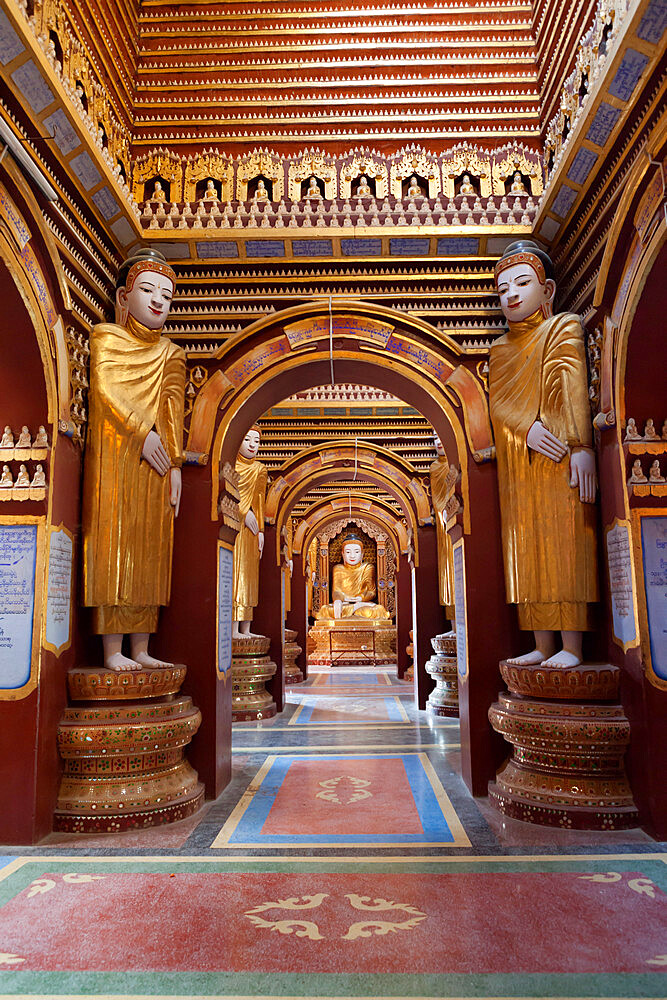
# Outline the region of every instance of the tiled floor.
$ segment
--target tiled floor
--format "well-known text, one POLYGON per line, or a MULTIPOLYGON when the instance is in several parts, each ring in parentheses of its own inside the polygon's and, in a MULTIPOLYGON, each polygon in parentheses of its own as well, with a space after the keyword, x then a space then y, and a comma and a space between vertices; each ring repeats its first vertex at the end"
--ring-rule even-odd
POLYGON ((459 733, 457 720, 430 720, 413 707, 411 692, 390 670, 320 669, 289 694, 285 713, 267 722, 234 726, 234 780, 221 796, 194 817, 172 826, 134 833, 86 837, 55 834, 33 849, 0 848, 0 997, 299 997, 663 997, 667 995, 667 852, 641 830, 599 834, 535 827, 501 817, 483 800, 472 800, 459 775, 459 733))

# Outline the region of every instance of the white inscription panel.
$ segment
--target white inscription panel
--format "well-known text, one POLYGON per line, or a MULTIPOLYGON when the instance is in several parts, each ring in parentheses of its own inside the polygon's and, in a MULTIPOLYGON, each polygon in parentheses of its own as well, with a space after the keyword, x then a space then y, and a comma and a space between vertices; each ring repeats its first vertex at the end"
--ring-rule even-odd
POLYGON ((225 677, 231 668, 232 652, 232 623, 233 601, 233 551, 219 544, 218 555, 218 628, 217 666, 218 676, 225 677))
POLYGON ((658 677, 667 680, 667 516, 663 515, 650 516, 644 515, 641 520, 641 537, 650 647, 653 670, 658 677))
POLYGON ((455 601, 455 618, 457 645, 457 663, 458 673, 462 678, 466 676, 468 672, 466 608, 464 555, 463 540, 455 544, 453 554, 455 601))
POLYGON ((607 557, 613 620, 613 636, 621 646, 626 647, 636 642, 637 638, 634 593, 633 588, 632 561, 629 524, 616 524, 606 534, 607 557))
POLYGON ((37 543, 37 524, 31 525, 0 525, 0 689, 19 689, 29 680, 31 668, 37 543))
POLYGON ((49 547, 49 565, 45 633, 46 641, 54 647, 58 656, 70 640, 73 543, 71 538, 63 528, 51 532, 49 547))

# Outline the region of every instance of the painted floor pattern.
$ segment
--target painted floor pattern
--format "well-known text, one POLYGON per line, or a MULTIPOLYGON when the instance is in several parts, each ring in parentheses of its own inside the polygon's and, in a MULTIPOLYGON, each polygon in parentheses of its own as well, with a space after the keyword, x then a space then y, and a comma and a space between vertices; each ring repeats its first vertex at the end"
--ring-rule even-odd
POLYGON ((587 833, 535 827, 502 818, 484 800, 471 798, 460 776, 460 738, 457 720, 431 720, 414 708, 411 688, 386 669, 319 669, 289 692, 285 712, 271 721, 234 726, 233 780, 223 794, 195 816, 168 827, 103 836, 54 834, 34 848, 0 847, 0 998, 248 998, 394 998, 667 997, 667 850, 642 831, 587 833))

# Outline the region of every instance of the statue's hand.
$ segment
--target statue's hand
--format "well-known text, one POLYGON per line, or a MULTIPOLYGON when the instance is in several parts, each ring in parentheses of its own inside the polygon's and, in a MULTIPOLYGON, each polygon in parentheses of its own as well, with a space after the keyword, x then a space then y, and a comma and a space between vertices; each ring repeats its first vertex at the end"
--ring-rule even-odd
POLYGON ((249 510, 245 518, 245 524, 251 531, 256 536, 259 532, 259 526, 255 515, 252 510, 249 510))
POLYGON ((169 456, 163 443, 160 437, 156 431, 152 430, 146 435, 142 450, 142 456, 159 475, 165 476, 169 470, 171 464, 169 456))
POLYGON ((528 447, 547 457, 556 463, 560 462, 567 452, 567 447, 539 421, 535 421, 529 430, 526 439, 528 447))
POLYGON ((170 474, 170 502, 174 508, 174 516, 177 517, 180 509, 180 505, 182 489, 182 476, 181 469, 177 467, 172 467, 170 474))
POLYGON ((264 533, 260 531, 257 536, 258 538, 258 544, 259 552, 260 558, 263 554, 264 542, 264 533))
POLYGON ((595 500, 597 487, 596 465, 594 453, 587 449, 573 450, 570 459, 570 487, 579 487, 580 501, 592 504, 595 500))

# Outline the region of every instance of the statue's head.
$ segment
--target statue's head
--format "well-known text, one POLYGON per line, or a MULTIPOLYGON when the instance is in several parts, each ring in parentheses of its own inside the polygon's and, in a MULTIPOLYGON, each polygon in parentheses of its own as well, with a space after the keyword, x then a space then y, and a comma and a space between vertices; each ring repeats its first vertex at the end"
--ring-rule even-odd
POLYGON ((366 185, 367 183, 367 179, 366 175, 361 175, 359 180, 359 184, 362 185, 366 185))
POLYGON ((252 459, 256 458, 259 448, 261 437, 261 433, 259 427, 255 425, 249 429, 246 433, 239 449, 239 454, 246 459, 252 459))
POLYGON ((553 304, 556 288, 552 261, 546 253, 531 240, 520 240, 509 245, 495 266, 495 280, 502 310, 506 318, 511 322, 521 322, 540 310, 545 318, 553 314, 553 304))
POLYGON ((343 562, 346 566, 356 566, 361 564, 363 559, 363 542, 358 536, 353 534, 347 536, 343 542, 341 551, 343 562))
POLYGON ((258 181, 257 188, 258 191, 262 191, 265 190, 265 185, 264 181, 260 178, 258 181))
POLYGON ((517 171, 514 175, 514 181, 517 182, 522 181, 522 177, 521 173, 517 171))
POLYGON ((116 287, 116 322, 124 326, 130 316, 150 330, 161 330, 169 313, 174 292, 176 277, 173 270, 160 252, 151 248, 141 248, 125 260, 119 270, 116 287))
POLYGON ((446 457, 446 453, 444 447, 438 434, 434 431, 434 445, 436 453, 439 457, 446 457))
POLYGON ((162 186, 161 181, 157 180, 155 181, 154 190, 157 192, 162 191, 162 186))

